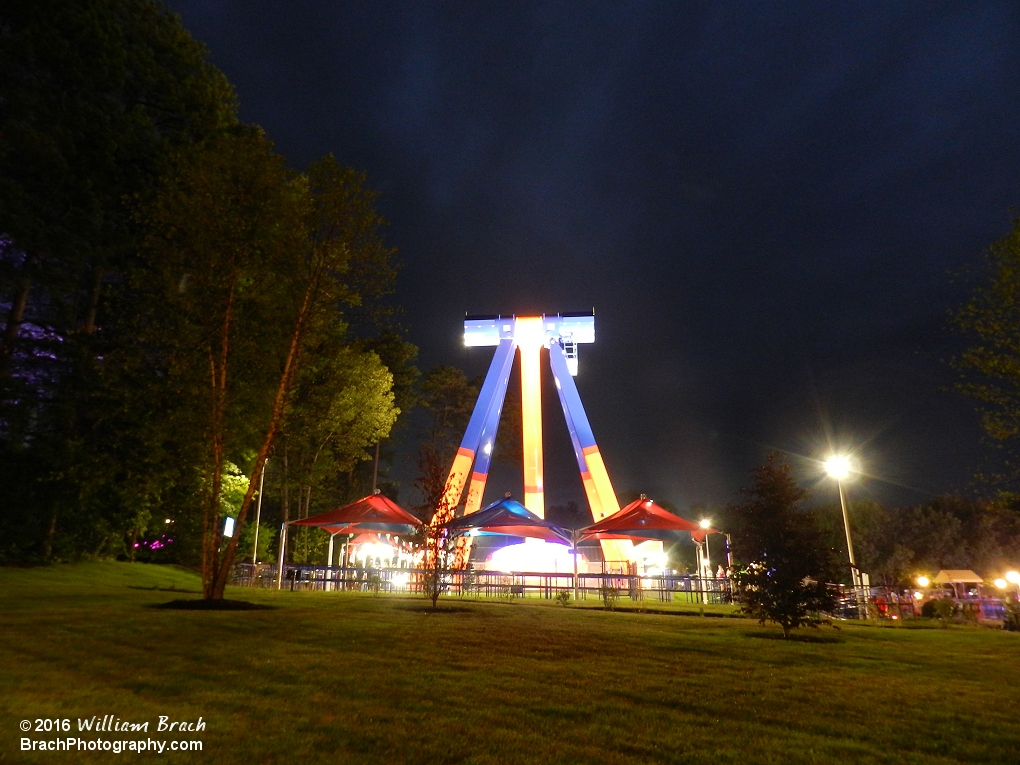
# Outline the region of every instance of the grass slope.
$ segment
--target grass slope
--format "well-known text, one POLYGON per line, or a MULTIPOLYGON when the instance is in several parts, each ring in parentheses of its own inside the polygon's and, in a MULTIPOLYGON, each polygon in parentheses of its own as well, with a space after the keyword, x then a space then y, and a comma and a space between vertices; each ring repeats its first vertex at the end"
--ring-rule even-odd
POLYGON ((163 610, 151 606, 199 593, 199 580, 188 572, 156 566, 99 563, 32 569, 0 569, 0 707, 3 711, 0 762, 109 762, 113 754, 24 753, 18 750, 20 720, 113 714, 125 720, 206 719, 203 739, 203 753, 159 757, 166 762, 267 763, 797 763, 801 762, 880 763, 1017 762, 1020 740, 1016 703, 1020 679, 1020 636, 981 628, 916 629, 855 626, 806 633, 811 642, 777 641, 780 632, 745 620, 599 611, 525 602, 501 603, 446 601, 443 613, 430 613, 421 599, 349 594, 233 590, 227 596, 278 607, 270 610, 215 612, 163 610))

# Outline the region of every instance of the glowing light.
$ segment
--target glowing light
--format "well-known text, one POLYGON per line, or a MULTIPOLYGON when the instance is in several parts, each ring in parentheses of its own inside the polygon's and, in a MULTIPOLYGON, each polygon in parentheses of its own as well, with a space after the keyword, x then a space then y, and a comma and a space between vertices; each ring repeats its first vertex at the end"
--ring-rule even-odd
POLYGON ((406 588, 409 582, 409 573, 398 573, 393 575, 392 580, 391 579, 393 585, 400 588, 406 588))
POLYGON ((920 591, 915 591, 913 594, 914 599, 917 600, 921 600, 923 597, 923 593, 919 592, 920 591))
POLYGON ((844 455, 833 455, 826 459, 824 463, 824 467, 829 476, 839 481, 844 480, 850 476, 853 470, 850 458, 844 455))
POLYGON ((710 519, 702 519, 699 524, 701 528, 706 529, 710 528, 710 519))
POLYGON ((1005 577, 1007 581, 1016 584, 1020 584, 1020 574, 1016 571, 1011 571, 1006 573, 1005 577))
POLYGON ((920 587, 925 588, 929 586, 930 582, 929 577, 921 575, 917 577, 916 581, 920 587))
POLYGON ((223 532, 223 537, 232 537, 234 532, 235 524, 235 518, 228 516, 225 520, 223 532))
POLYGON ((483 448, 483 450, 484 454, 489 455, 491 454, 492 450, 492 442, 490 441, 491 442, 486 442, 486 443, 483 448))
POLYGON ((165 521, 166 524, 168 524, 172 523, 172 520, 168 518, 165 521))
POLYGON ((639 562, 645 575, 656 576, 662 574, 665 569, 667 561, 667 556, 660 542, 652 541, 645 541, 633 547, 632 560, 639 562))
POLYGON ((995 586, 1000 589, 1004 589, 1008 586, 1008 582, 1004 579, 998 578, 993 581, 995 586))
MULTIPOLYGON (((492 553, 487 562, 486 569, 508 573, 517 572, 567 572, 573 573, 573 556, 566 546, 539 540, 527 540, 523 543, 506 546, 492 553)), ((583 555, 578 555, 578 573, 587 573, 587 562, 583 555)))
POLYGON ((378 559, 382 559, 393 558, 395 551, 393 547, 384 543, 374 543, 361 544, 356 546, 356 556, 365 559, 369 558, 378 559))

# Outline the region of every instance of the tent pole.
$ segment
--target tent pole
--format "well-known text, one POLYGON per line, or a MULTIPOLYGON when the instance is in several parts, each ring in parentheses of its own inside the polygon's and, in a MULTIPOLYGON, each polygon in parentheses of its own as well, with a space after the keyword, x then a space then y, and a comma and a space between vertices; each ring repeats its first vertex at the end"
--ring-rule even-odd
POLYGON ((327 590, 332 590, 331 577, 332 572, 331 570, 333 563, 333 553, 335 532, 330 534, 328 545, 327 558, 327 575, 330 579, 330 583, 327 587, 327 590))
POLYGON ((572 530, 571 534, 572 538, 573 558, 573 598, 575 602, 578 600, 578 563, 577 558, 578 552, 577 548, 578 540, 578 534, 577 530, 572 530))
POLYGON ((277 569, 277 588, 278 590, 282 589, 282 575, 285 558, 285 553, 287 538, 287 523, 283 522, 281 525, 280 540, 280 545, 277 569))

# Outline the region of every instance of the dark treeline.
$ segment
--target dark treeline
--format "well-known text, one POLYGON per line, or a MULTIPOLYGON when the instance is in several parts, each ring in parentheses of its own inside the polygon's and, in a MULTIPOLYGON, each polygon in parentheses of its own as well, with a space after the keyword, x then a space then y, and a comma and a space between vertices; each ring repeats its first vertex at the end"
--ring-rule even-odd
MULTIPOLYGON (((921 504, 887 509, 871 500, 851 501, 848 509, 855 554, 860 568, 869 573, 873 584, 910 586, 918 574, 931 574, 942 569, 971 569, 990 580, 1001 576, 1020 562, 1020 513, 1015 499, 1005 496, 994 499, 975 499, 957 495, 945 495, 921 504)), ((845 560, 845 536, 839 506, 831 506, 818 511, 833 546, 845 560)))
MULTIPOLYGON (((987 579, 1000 577, 1020 562, 1020 514, 1017 501, 1012 495, 1002 494, 993 499, 971 498, 952 493, 917 505, 886 508, 873 500, 857 500, 848 502, 848 512, 855 555, 859 568, 868 573, 872 584, 894 587, 911 587, 919 574, 930 575, 942 569, 971 569, 987 579)), ((850 583, 850 574, 842 513, 838 503, 809 506, 798 511, 805 528, 814 529, 813 546, 825 554, 818 573, 832 581, 850 583)), ((715 510, 696 510, 693 515, 711 518, 718 527, 738 534, 742 526, 740 508, 735 505, 715 510)), ((674 558, 683 565, 691 565, 686 549, 677 547, 674 558)))
POLYGON ((299 517, 368 491, 372 473, 363 466, 411 402, 415 349, 403 340, 388 300, 396 268, 363 176, 326 156, 301 174, 290 169, 258 128, 239 123, 233 89, 175 17, 149 0, 89 0, 72 4, 50 0, 14 1, 0 11, 0 304, 3 324, 0 376, 0 561, 21 562, 151 552, 155 539, 182 562, 203 563, 207 597, 221 597, 223 576, 239 538, 222 539, 222 518, 228 513, 250 521, 263 465, 269 460, 275 498, 264 509, 273 520, 299 517))

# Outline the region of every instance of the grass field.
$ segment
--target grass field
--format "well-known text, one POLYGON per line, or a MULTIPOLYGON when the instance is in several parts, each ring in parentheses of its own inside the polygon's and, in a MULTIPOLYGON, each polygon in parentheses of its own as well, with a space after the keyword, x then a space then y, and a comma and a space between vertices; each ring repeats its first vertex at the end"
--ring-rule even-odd
POLYGON ((21 720, 68 718, 78 737, 201 739, 202 753, 143 755, 147 761, 225 763, 871 763, 1020 762, 1020 635, 983 628, 920 629, 850 625, 806 633, 804 641, 781 641, 781 632, 746 620, 564 608, 548 602, 443 602, 440 613, 429 613, 424 600, 356 594, 232 590, 228 595, 276 607, 270 610, 218 612, 174 611, 151 607, 180 597, 198 597, 198 579, 188 571, 135 564, 97 563, 32 569, 0 569, 0 762, 109 762, 138 760, 138 754, 21 752, 20 737, 55 738, 58 734, 20 733, 21 720), (151 721, 149 733, 77 734, 77 719, 106 714, 134 722, 151 721), (158 717, 207 721, 203 733, 177 735, 152 732, 158 717))

